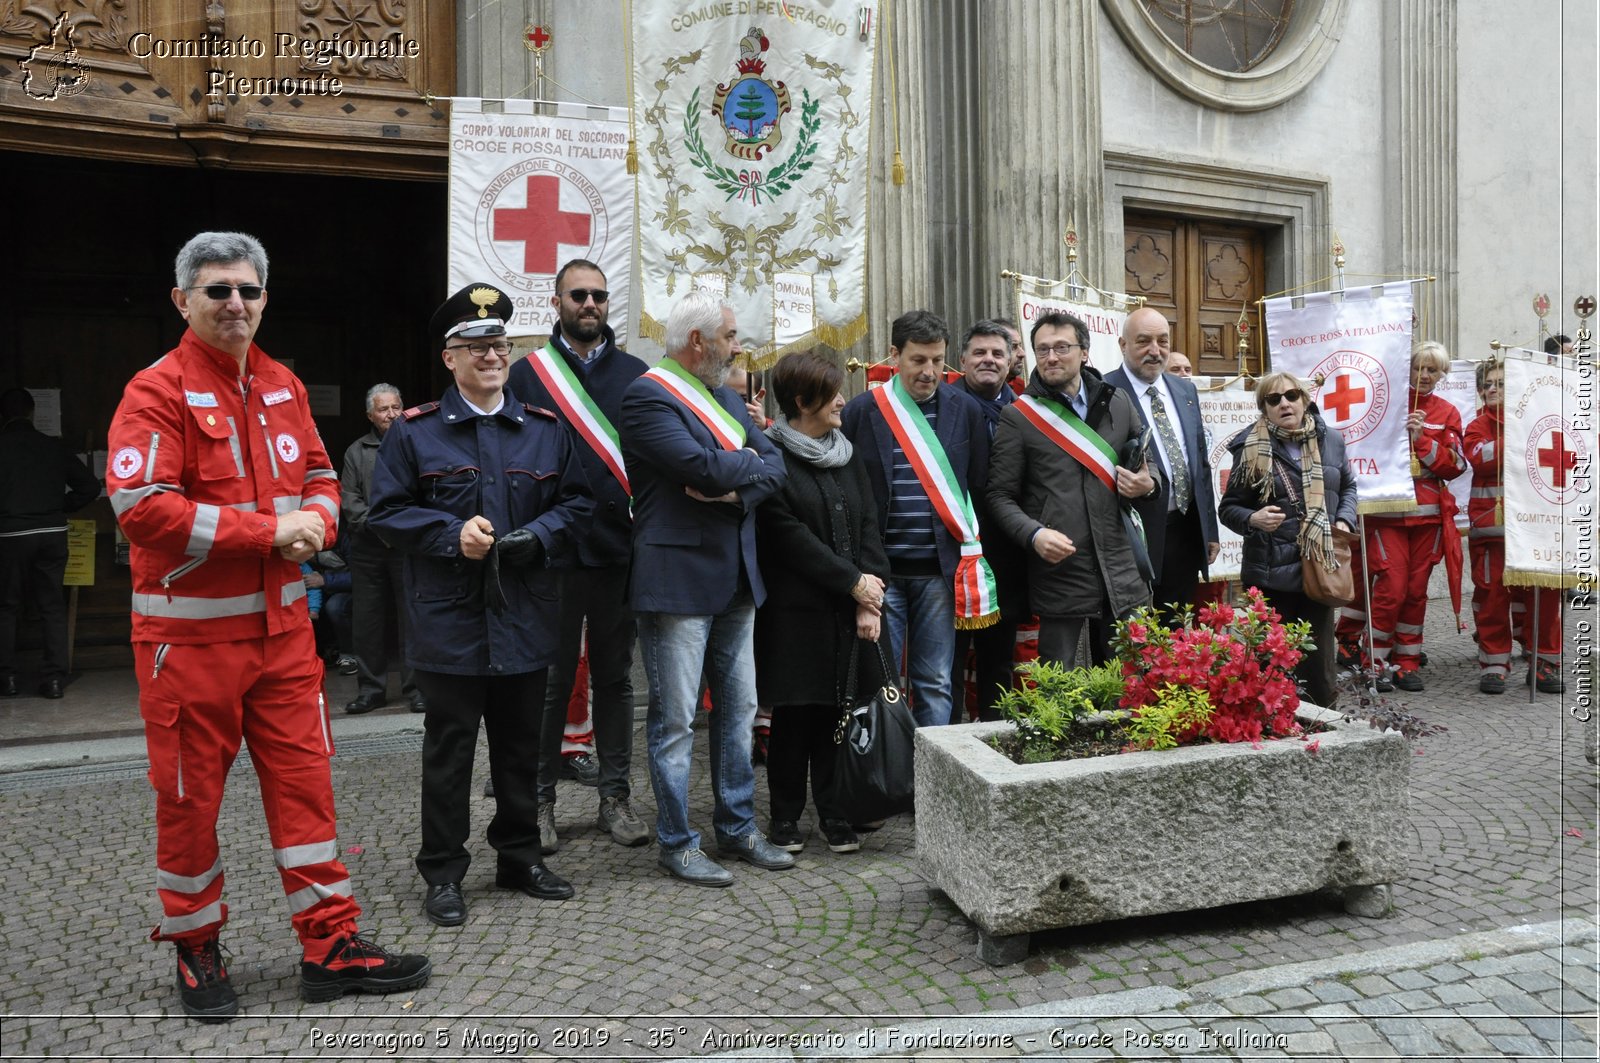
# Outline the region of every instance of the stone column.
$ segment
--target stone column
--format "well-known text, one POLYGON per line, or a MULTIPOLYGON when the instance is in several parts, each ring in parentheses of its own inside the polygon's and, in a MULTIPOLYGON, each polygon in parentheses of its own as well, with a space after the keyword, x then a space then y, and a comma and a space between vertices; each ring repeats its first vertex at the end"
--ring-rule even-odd
POLYGON ((1100 4, 1086 0, 1005 0, 981 5, 979 55, 989 57, 979 136, 986 194, 981 202, 983 261, 993 266, 986 290, 994 306, 1011 306, 1011 286, 997 277, 1002 268, 1055 278, 1066 273, 1066 249, 1061 239, 1070 222, 1079 235, 1080 269, 1095 283, 1120 291, 1123 276, 1122 247, 1107 247, 1103 227, 1104 177, 1101 90, 1098 43, 1100 4))
MULTIPOLYGON (((930 291, 927 206, 930 177, 925 118, 924 18, 920 4, 894 3, 886 33, 880 38, 875 70, 874 104, 876 110, 872 141, 866 308, 870 326, 866 337, 839 355, 843 359, 852 356, 870 364, 888 354, 891 321, 905 311, 927 306, 930 291), (904 185, 896 186, 891 180, 896 127, 907 177, 904 185), (890 98, 890 47, 893 53, 895 95, 890 98)), ((847 379, 846 392, 850 395, 864 388, 864 375, 856 372, 847 379)), ((881 21, 876 32, 886 29, 881 21)), ((877 7, 881 19, 884 6, 877 7)))
POLYGON ((1386 213, 1386 272, 1436 276, 1436 283, 1418 287, 1419 339, 1438 339, 1458 358, 1463 354, 1459 349, 1457 243, 1457 18, 1455 0, 1398 0, 1383 7, 1386 30, 1385 76, 1387 149, 1386 182, 1391 192, 1386 213))

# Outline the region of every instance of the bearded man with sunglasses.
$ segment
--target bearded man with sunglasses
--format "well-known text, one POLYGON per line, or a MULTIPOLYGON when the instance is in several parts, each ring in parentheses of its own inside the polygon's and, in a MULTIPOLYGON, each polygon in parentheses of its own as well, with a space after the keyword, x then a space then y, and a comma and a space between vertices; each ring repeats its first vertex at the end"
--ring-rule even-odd
POLYGON ((561 573, 559 643, 545 693, 537 786, 541 845, 546 855, 558 851, 554 811, 558 778, 564 774, 599 787, 596 827, 626 847, 646 845, 650 832, 632 810, 629 778, 633 740, 634 691, 630 682, 637 623, 626 599, 632 528, 629 485, 617 437, 623 392, 648 369, 643 361, 617 347, 615 334, 607 323, 610 296, 603 271, 594 262, 574 258, 557 272, 552 302, 559 318, 546 345, 511 366, 508 386, 521 401, 554 411, 572 428, 579 443, 579 455, 596 500, 592 530, 578 545, 578 566, 561 573), (563 757, 563 736, 585 642, 592 696, 592 731, 598 762, 597 777, 583 780, 580 756, 563 757))
POLYGON ((247 234, 207 232, 192 238, 178 254, 172 301, 189 324, 176 348, 130 381, 110 428, 106 490, 131 547, 133 644, 156 806, 158 891, 165 914, 151 936, 177 945, 177 985, 184 1012, 201 1021, 218 1022, 234 1017, 239 1007, 220 953, 218 934, 227 917, 216 829, 226 776, 244 739, 257 772, 277 866, 302 950, 301 995, 308 1003, 332 1000, 348 992, 388 993, 421 987, 432 970, 425 957, 391 954, 359 936, 349 874, 339 859, 329 761, 333 751, 322 677, 299 565, 336 538, 339 483, 313 422, 302 382, 252 342, 266 304, 267 253, 247 234))

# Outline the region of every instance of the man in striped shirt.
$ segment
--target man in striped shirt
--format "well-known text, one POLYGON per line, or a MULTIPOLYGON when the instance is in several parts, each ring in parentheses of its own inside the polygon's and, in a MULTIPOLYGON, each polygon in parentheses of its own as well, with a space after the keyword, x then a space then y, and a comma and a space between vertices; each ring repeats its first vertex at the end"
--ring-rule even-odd
MULTIPOLYGON (((924 482, 870 391, 849 401, 842 415, 843 429, 867 464, 878 508, 877 515, 891 569, 883 609, 890 660, 903 663, 914 715, 919 726, 949 724, 952 710, 951 668, 956 638, 954 580, 962 546, 936 513, 928 484, 924 482)), ((981 496, 985 487, 990 438, 982 410, 971 397, 943 381, 950 333, 943 319, 928 310, 905 313, 892 324, 890 355, 906 393, 934 436, 961 491, 981 496)))

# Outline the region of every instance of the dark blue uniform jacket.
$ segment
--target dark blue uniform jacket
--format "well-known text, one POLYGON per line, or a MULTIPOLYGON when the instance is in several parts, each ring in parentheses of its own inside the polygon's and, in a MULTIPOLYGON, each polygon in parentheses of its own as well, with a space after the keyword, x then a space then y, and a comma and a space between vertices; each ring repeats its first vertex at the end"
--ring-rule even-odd
POLYGON ((531 672, 548 667, 556 653, 558 608, 556 567, 570 567, 592 519, 593 499, 576 450, 581 445, 552 413, 508 399, 499 412, 488 417, 473 413, 453 385, 438 402, 410 409, 386 432, 374 471, 368 525, 405 555, 405 598, 410 632, 406 662, 415 669, 459 675, 495 675, 531 672), (463 558, 459 539, 463 523, 476 514, 488 518, 497 538, 519 528, 531 528, 545 549, 544 563, 527 568, 502 567, 501 583, 509 605, 498 617, 486 608, 483 584, 486 562, 463 558))

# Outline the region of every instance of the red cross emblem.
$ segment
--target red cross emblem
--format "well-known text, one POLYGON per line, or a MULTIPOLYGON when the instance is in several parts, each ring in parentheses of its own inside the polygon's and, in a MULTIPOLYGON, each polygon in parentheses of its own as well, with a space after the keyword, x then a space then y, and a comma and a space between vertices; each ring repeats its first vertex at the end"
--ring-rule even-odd
POLYGON ((1576 451, 1566 449, 1564 433, 1557 429, 1551 435, 1551 444, 1547 447, 1540 447, 1537 452, 1539 466, 1550 471, 1552 486, 1558 489, 1565 489, 1567 485, 1567 472, 1576 467, 1576 451))
POLYGON ((542 26, 529 26, 525 31, 525 46, 530 52, 541 53, 549 47, 553 39, 550 33, 542 26))
POLYGON ((1351 412, 1354 407, 1367 401, 1367 389, 1354 385, 1352 376, 1346 374, 1342 374, 1335 378, 1333 390, 1321 398, 1321 405, 1331 412, 1336 422, 1343 422, 1351 419, 1351 412))
POLYGON ((550 274, 557 268, 557 244, 586 246, 590 243, 591 217, 588 213, 565 212, 560 209, 560 178, 548 175, 534 175, 526 178, 526 206, 521 208, 501 208, 493 210, 493 240, 524 243, 523 272, 531 274, 550 274))
POLYGON ((111 461, 111 468, 116 477, 123 479, 129 479, 138 473, 143 465, 143 455, 134 447, 123 447, 116 452, 111 461))
POLYGON ((1594 314, 1596 307, 1595 296, 1583 296, 1574 301, 1573 307, 1574 313, 1582 319, 1586 319, 1594 314))

